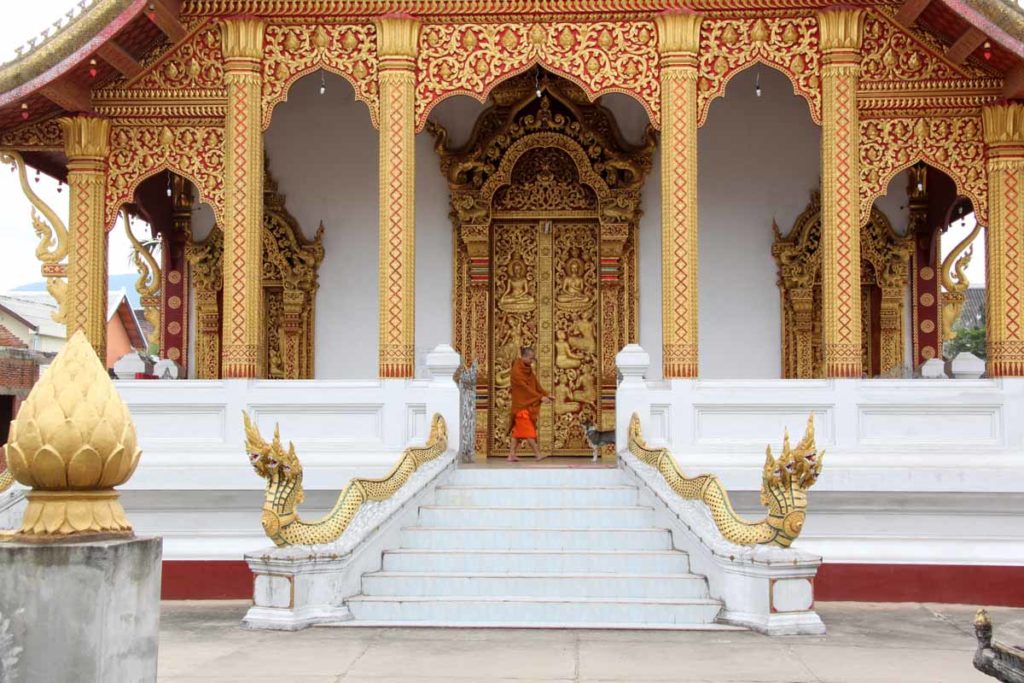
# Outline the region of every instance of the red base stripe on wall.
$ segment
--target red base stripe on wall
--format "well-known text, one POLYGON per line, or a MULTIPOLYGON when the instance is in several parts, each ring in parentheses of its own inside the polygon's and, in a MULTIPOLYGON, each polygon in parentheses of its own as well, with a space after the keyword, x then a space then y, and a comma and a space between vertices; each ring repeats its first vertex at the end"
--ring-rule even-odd
POLYGON ((169 600, 253 599, 253 576, 246 562, 238 560, 220 560, 202 561, 170 560, 162 562, 162 582, 161 599, 169 600))
POLYGON ((826 601, 900 602, 927 602, 1024 607, 1024 566, 921 565, 824 563, 819 569, 815 582, 815 600, 826 601))
MULTIPOLYGON (((1024 607, 1024 566, 908 565, 855 564, 824 563, 820 568, 815 581, 815 601, 912 602, 960 603, 984 606, 1003 606, 1024 607)), ((245 561, 196 561, 170 560, 163 563, 162 598, 167 600, 236 599, 252 599, 253 577, 245 561)))

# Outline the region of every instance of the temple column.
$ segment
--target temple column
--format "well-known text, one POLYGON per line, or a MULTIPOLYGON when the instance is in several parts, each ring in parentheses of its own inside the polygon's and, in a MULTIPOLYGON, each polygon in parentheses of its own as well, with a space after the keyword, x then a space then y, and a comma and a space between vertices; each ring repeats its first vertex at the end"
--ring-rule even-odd
POLYGON ((663 378, 697 377, 698 372, 698 283, 697 250, 698 246, 697 199, 697 106, 698 54, 701 15, 673 11, 655 18, 659 34, 662 133, 661 192, 662 236, 662 306, 663 378))
POLYGON ((861 284, 859 194, 859 120, 857 102, 863 13, 859 10, 823 11, 818 14, 823 54, 822 77, 822 255, 823 353, 826 377, 862 377, 861 284))
POLYGON ((188 180, 176 174, 172 174, 172 224, 170 232, 162 236, 162 259, 161 310, 160 355, 178 363, 183 369, 187 370, 188 310, 189 295, 188 291, 189 275, 186 248, 191 234, 192 188, 188 180))
POLYGON ((220 351, 221 315, 220 295, 223 285, 223 233, 215 227, 204 243, 196 244, 189 239, 184 255, 189 263, 196 315, 195 342, 195 365, 193 375, 196 379, 219 379, 221 375, 220 368, 221 355, 220 351))
POLYGON ((263 353, 262 242, 263 182, 263 156, 261 122, 261 61, 264 25, 261 21, 250 19, 231 19, 223 21, 222 32, 228 102, 226 113, 224 239, 223 268, 222 377, 257 377, 265 374, 263 353))
POLYGON ((415 257, 415 193, 414 106, 416 75, 415 63, 420 23, 412 18, 391 16, 379 19, 378 33, 380 110, 379 177, 379 375, 386 378, 413 377, 415 369, 414 335, 415 257))
POLYGON ((65 152, 68 160, 69 212, 68 286, 66 298, 66 329, 69 340, 77 331, 83 331, 104 365, 106 361, 107 267, 107 250, 108 236, 105 221, 105 189, 110 126, 109 120, 93 116, 80 116, 59 119, 64 134, 65 152))
POLYGON ((487 225, 471 225, 463 224, 457 238, 464 244, 469 288, 468 300, 464 309, 467 320, 463 333, 463 353, 467 365, 477 362, 477 377, 475 454, 477 463, 486 463, 489 444, 489 426, 491 419, 489 411, 491 387, 489 321, 491 277, 490 248, 487 225))
POLYGON ((987 106, 983 110, 984 133, 988 155, 988 191, 989 221, 987 233, 987 276, 986 280, 988 372, 990 376, 1024 376, 1024 335, 1022 315, 1022 298, 1024 294, 1024 105, 1015 103, 987 106))

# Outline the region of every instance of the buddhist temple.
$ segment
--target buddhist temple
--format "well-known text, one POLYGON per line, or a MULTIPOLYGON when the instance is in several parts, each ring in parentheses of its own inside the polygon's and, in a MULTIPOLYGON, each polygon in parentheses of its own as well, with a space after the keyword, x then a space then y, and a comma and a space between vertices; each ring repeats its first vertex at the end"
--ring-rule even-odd
MULTIPOLYGON (((476 536, 445 537, 446 525, 504 529, 512 518, 490 499, 470 504, 446 488, 616 487, 627 474, 643 495, 701 499, 716 541, 679 529, 670 548, 710 558, 696 565, 723 611, 635 617, 655 623, 716 619, 768 632, 818 632, 813 599, 957 602, 1024 606, 1024 209, 1024 10, 1009 0, 613 0, 92 0, 0 67, 0 163, 11 166, 35 209, 21 223, 40 237, 36 256, 69 338, 81 330, 100 358, 108 357, 108 234, 126 230, 137 250, 141 303, 166 374, 114 383, 133 416, 143 454, 121 497, 138 532, 163 536, 163 595, 168 598, 251 597, 256 573, 254 628, 340 619, 339 607, 298 609, 299 568, 281 589, 279 556, 249 554, 266 545, 345 544, 364 501, 408 506, 403 488, 445 500, 402 523, 418 532, 372 552, 467 550, 476 536), (539 449, 561 468, 509 470, 511 368, 526 346, 534 351, 536 377, 552 398, 538 412, 539 449), (765 579, 758 554, 741 570, 721 569, 719 543, 775 547, 796 570, 765 579), (31 189, 34 168, 67 184, 67 223, 31 189), (297 518, 304 488, 305 508, 338 516, 336 536, 297 518), (151 225, 160 249, 146 249, 130 225, 139 217, 151 225), (745 594, 713 577, 732 570, 754 582, 745 594), (363 478, 387 475, 386 496, 363 478), (964 352, 971 330, 985 342, 964 352), (441 513, 461 506, 459 525, 441 513)), ((353 560, 366 576, 345 605, 349 617, 375 622, 573 621, 530 604, 504 617, 474 603, 395 607, 367 589, 379 567, 353 560)), ((586 532, 632 528, 609 504, 573 521, 535 521, 523 496, 518 523, 542 545, 559 523, 586 532)))

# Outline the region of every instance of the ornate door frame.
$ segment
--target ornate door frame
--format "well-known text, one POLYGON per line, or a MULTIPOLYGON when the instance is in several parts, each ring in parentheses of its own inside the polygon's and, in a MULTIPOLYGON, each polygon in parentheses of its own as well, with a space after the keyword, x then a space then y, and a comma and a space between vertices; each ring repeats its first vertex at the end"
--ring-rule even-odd
MULTIPOLYGON (((782 315, 782 378, 816 378, 824 376, 821 327, 821 201, 819 191, 814 191, 808 204, 785 237, 773 222, 775 237, 771 252, 777 263, 782 315)), ((866 373, 871 376, 901 369, 904 363, 904 296, 909 283, 910 258, 914 250, 914 236, 897 234, 885 213, 873 206, 868 222, 862 226, 860 239, 863 332, 862 347, 866 373)))
MULTIPOLYGON (((492 265, 491 261, 492 221, 511 215, 496 208, 498 193, 510 194, 515 166, 531 149, 557 149, 572 160, 579 186, 594 194, 596 206, 585 213, 599 224, 598 298, 600 375, 599 381, 600 428, 612 428, 616 380, 614 356, 625 344, 636 341, 638 326, 637 239, 642 185, 651 168, 656 136, 650 128, 644 146, 634 148, 623 140, 610 110, 590 101, 578 86, 557 77, 526 74, 508 80, 492 92, 491 105, 479 118, 467 144, 456 150, 447 147, 447 131, 432 122, 428 123, 450 189, 453 227, 453 341, 467 363, 478 362, 476 454, 479 461, 489 455, 494 426, 504 426, 506 415, 491 415, 491 353, 492 265)), ((542 204, 538 206, 521 205, 513 214, 519 220, 553 220, 573 217, 573 211, 542 204)))

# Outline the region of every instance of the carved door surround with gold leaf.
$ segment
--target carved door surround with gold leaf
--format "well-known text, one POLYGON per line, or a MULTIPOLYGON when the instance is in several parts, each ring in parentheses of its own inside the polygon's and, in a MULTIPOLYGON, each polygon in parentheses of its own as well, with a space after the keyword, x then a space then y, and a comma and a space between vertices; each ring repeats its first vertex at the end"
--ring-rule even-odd
MULTIPOLYGON (((825 376, 822 348, 821 211, 820 192, 814 191, 808 205, 795 222, 788 235, 784 236, 773 222, 775 237, 771 252, 777 263, 782 313, 782 378, 819 378, 825 376)), ((900 236, 895 232, 887 216, 877 207, 872 207, 869 220, 861 229, 862 353, 864 372, 871 377, 901 370, 904 363, 904 295, 909 282, 910 259, 914 249, 913 236, 900 236)))
MULTIPOLYGON (((324 227, 320 225, 313 240, 306 240, 296 220, 287 210, 284 196, 280 194, 265 157, 263 202, 263 270, 264 342, 262 350, 269 379, 306 379, 314 377, 315 309, 319 269, 325 254, 322 242, 324 227)), ((190 240, 186 248, 186 257, 191 266, 197 318, 195 351, 196 355, 196 378, 211 379, 221 376, 220 349, 222 328, 223 232, 215 225, 208 238, 199 244, 190 240)))
POLYGON ((562 455, 590 455, 580 424, 587 419, 606 429, 614 425, 615 353, 637 337, 637 233, 641 187, 650 169, 656 140, 652 130, 641 148, 624 142, 610 111, 590 101, 575 84, 546 74, 537 80, 532 73, 510 79, 492 92, 491 105, 479 118, 468 143, 459 149, 448 149, 445 129, 429 123, 450 189, 454 234, 453 339, 465 361, 479 363, 476 451, 480 459, 508 452, 509 367, 523 345, 536 348, 540 380, 556 399, 542 410, 540 430, 542 451, 562 455))

